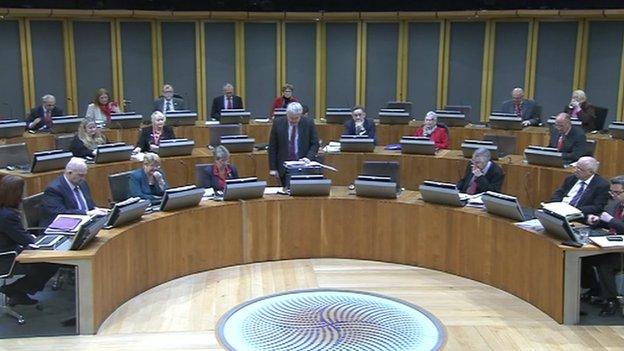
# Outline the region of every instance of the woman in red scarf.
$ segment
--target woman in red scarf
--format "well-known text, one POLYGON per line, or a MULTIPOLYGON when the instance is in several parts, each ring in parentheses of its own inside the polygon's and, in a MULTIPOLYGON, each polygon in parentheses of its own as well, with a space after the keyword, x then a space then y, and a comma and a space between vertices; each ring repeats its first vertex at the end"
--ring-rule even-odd
POLYGON ((101 124, 110 123, 111 119, 111 113, 117 113, 121 112, 118 103, 110 101, 110 97, 108 91, 103 88, 99 88, 94 97, 93 102, 89 104, 85 117, 96 121, 97 124, 101 124))

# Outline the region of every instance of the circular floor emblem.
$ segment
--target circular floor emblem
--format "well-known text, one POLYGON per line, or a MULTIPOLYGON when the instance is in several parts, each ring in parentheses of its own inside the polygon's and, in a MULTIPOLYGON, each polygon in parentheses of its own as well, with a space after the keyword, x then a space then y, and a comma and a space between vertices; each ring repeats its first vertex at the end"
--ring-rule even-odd
POLYGON ((228 350, 348 350, 352 351, 359 350, 438 350, 444 345, 445 333, 440 322, 432 315, 419 307, 403 301, 376 294, 362 292, 324 289, 296 291, 263 297, 245 303, 228 312, 219 322, 218 328, 219 340, 228 350))

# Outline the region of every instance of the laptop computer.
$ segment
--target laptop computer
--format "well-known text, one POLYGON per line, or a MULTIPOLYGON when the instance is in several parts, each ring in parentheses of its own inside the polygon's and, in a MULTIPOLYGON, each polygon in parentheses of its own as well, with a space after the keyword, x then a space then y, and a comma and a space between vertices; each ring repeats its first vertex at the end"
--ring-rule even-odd
POLYGON ((513 219, 519 221, 524 221, 535 218, 534 215, 534 210, 530 208, 523 208, 516 197, 491 191, 486 191, 481 197, 484 205, 487 212, 500 216, 513 219))

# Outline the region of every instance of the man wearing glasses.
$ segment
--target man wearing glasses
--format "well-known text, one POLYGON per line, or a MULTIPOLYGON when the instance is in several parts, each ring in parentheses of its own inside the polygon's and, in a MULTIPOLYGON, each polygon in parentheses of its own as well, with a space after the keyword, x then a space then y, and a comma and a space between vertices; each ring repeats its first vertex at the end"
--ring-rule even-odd
POLYGON ((597 160, 592 157, 585 156, 580 158, 576 164, 574 174, 566 178, 560 188, 555 192, 550 200, 552 202, 564 202, 581 210, 586 217, 591 214, 596 215, 600 214, 607 203, 609 196, 609 183, 596 173, 599 165, 597 160))

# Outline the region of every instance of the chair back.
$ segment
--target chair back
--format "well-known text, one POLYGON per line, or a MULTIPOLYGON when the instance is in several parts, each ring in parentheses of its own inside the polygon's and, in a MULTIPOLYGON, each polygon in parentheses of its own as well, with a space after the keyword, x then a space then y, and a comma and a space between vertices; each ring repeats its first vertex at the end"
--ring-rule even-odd
POLYGON ((12 274, 13 268, 15 264, 15 259, 17 255, 17 251, 9 251, 0 253, 0 280, 11 276, 12 274))
POLYGON ((593 106, 595 111, 595 124, 596 130, 603 130, 606 118, 608 114, 608 108, 601 107, 597 106, 593 106))
POLYGON ((206 163, 202 164, 196 164, 195 166, 196 184, 198 187, 207 188, 212 186, 207 180, 207 179, 211 179, 210 173, 212 173, 212 164, 210 163, 206 163))
POLYGON ((516 149, 517 145, 517 136, 508 135, 486 134, 483 136, 483 140, 490 141, 494 142, 494 143, 498 148, 497 154, 499 158, 512 154, 515 154, 516 149))
POLYGON ((587 139, 589 140, 586 140, 586 145, 585 156, 593 156, 595 152, 596 145, 596 141, 591 139, 587 139))
POLYGON ((55 148, 67 151, 69 151, 70 146, 74 137, 74 134, 64 134, 62 135, 57 135, 55 138, 55 148))
POLYGON ((112 202, 120 202, 126 200, 129 196, 129 182, 132 171, 127 171, 114 174, 108 175, 109 184, 112 200, 112 202))
POLYGON ((31 228, 40 227, 40 225, 42 214, 42 201, 44 193, 42 192, 27 197, 23 199, 22 203, 22 207, 27 227, 31 228))

